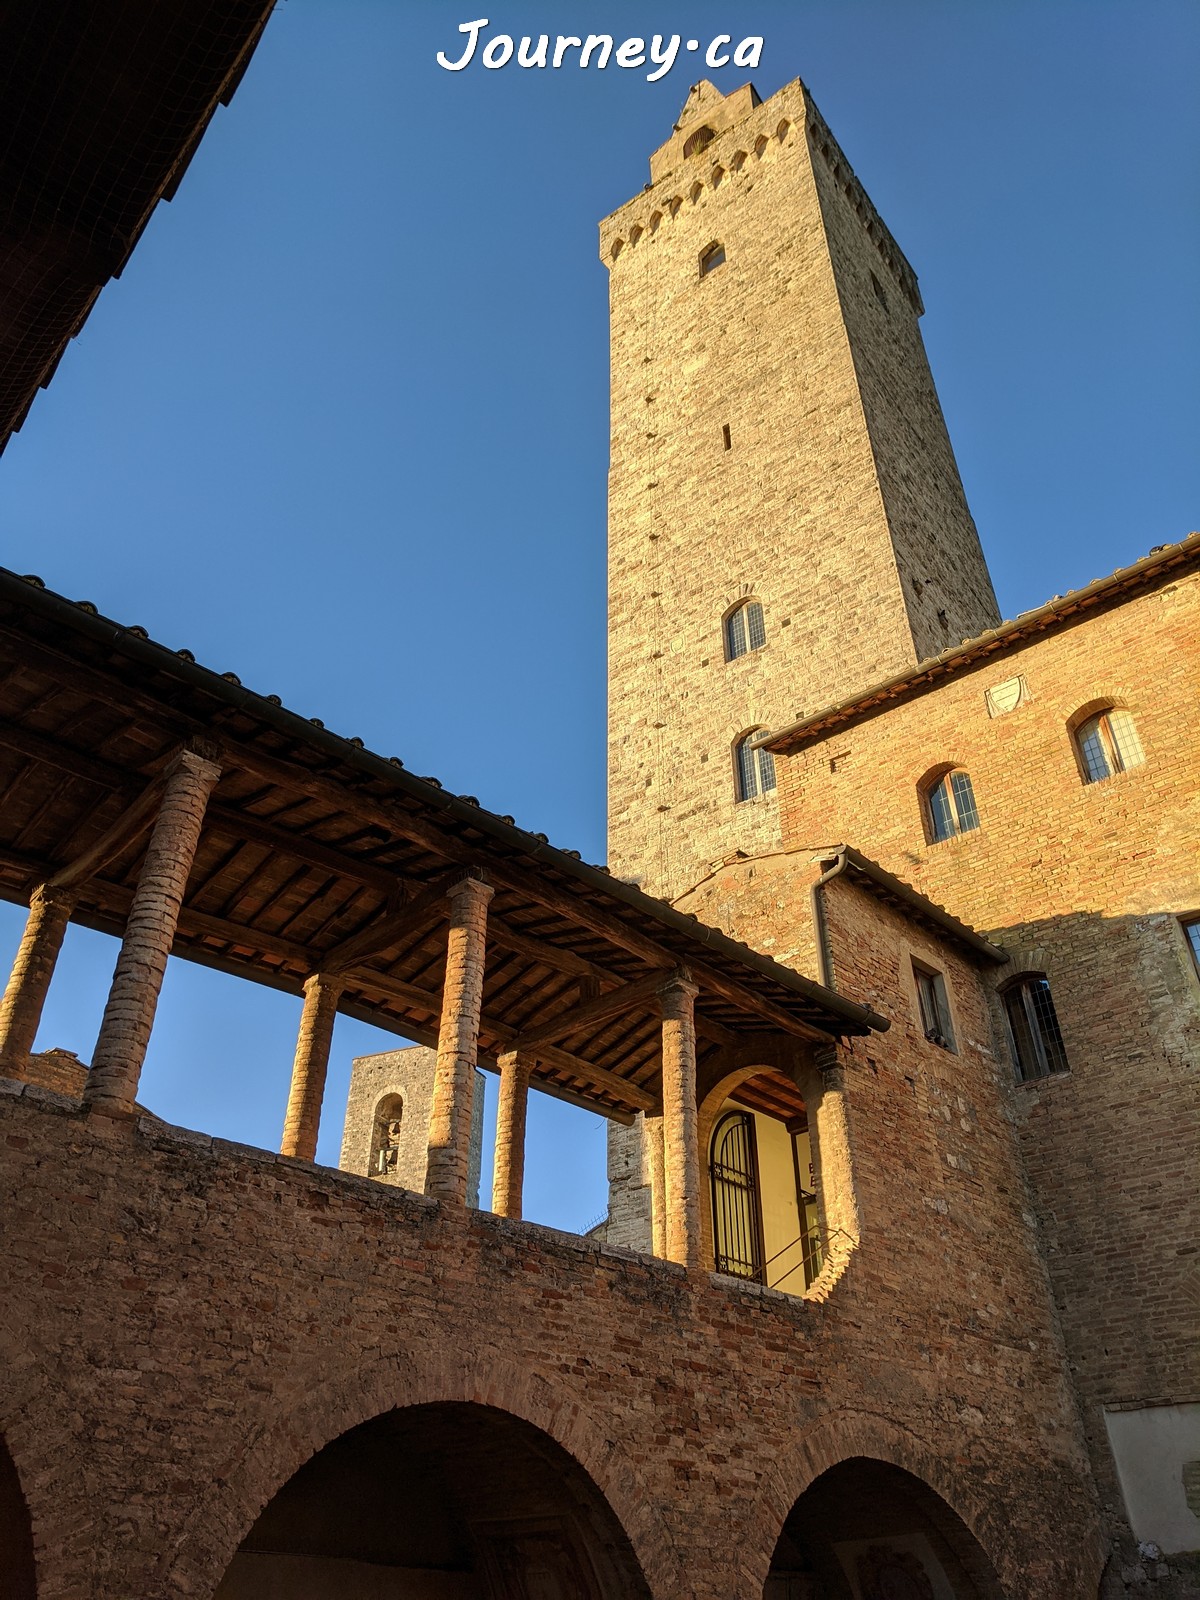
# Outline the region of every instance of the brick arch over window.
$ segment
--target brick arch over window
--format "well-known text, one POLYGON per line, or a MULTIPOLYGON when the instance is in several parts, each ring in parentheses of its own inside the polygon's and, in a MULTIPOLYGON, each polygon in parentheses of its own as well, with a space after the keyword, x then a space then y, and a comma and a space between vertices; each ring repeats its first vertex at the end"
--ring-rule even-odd
POLYGON ((978 807, 970 774, 965 767, 953 762, 941 762, 928 769, 916 784, 927 843, 934 844, 977 830, 980 826, 978 807))
POLYGON ((948 1453, 940 1453, 913 1433, 883 1416, 846 1409, 828 1413, 797 1435, 788 1449, 780 1450, 768 1464, 747 1529, 748 1578, 758 1594, 765 1583, 779 1535, 798 1500, 826 1471, 855 1458, 884 1462, 909 1474, 934 1492, 969 1532, 994 1574, 1000 1594, 1054 1594, 1064 1600, 1093 1600, 1108 1551, 1091 1506, 1080 1497, 1078 1526, 1087 1530, 1087 1537, 1059 1555, 1064 1567, 1057 1575, 1044 1571, 1036 1591, 1031 1584, 1030 1548, 1020 1536, 1013 1538, 1013 1524, 1021 1525, 1020 1508, 990 1486, 975 1484, 948 1453), (1083 1553, 1084 1570, 1077 1569, 1076 1552, 1083 1553))
POLYGON ((1076 709, 1067 720, 1067 727, 1081 779, 1086 784, 1102 781, 1118 773, 1143 764, 1145 758, 1137 723, 1132 709, 1123 696, 1100 696, 1088 701, 1076 709))
POLYGON ((295 1408, 268 1420, 246 1418, 243 1451, 226 1476, 195 1509, 176 1554, 165 1556, 158 1569, 164 1593, 213 1593, 259 1513, 306 1462, 344 1433, 394 1408, 458 1402, 491 1407, 538 1428, 566 1451, 591 1479, 624 1532, 651 1591, 662 1594, 686 1592, 682 1564, 634 1462, 611 1437, 611 1428, 595 1425, 580 1407, 580 1396, 544 1374, 509 1363, 487 1361, 477 1349, 457 1360, 449 1351, 410 1347, 404 1354, 382 1360, 370 1368, 357 1365, 305 1393, 295 1408))

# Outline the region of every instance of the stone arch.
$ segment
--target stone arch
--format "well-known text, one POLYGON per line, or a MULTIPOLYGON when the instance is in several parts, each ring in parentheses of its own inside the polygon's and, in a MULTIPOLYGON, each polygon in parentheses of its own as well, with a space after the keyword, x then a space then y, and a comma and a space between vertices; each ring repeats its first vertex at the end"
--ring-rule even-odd
POLYGON ((577 1396, 544 1374, 503 1361, 486 1361, 475 1352, 456 1360, 449 1352, 411 1349, 365 1368, 358 1366, 308 1390, 301 1379, 295 1390, 303 1396, 292 1409, 277 1415, 249 1435, 239 1456, 215 1483, 215 1492, 193 1512, 172 1554, 163 1557, 158 1574, 164 1596, 212 1593, 256 1518, 282 1486, 319 1451, 346 1432, 393 1409, 458 1402, 483 1406, 505 1413, 540 1430, 564 1450, 592 1480, 624 1534, 653 1593, 686 1595, 685 1570, 638 1468, 621 1446, 582 1410, 577 1396))
MULTIPOLYGON (((831 1469, 859 1458, 896 1467, 933 1491, 966 1530, 980 1550, 995 1583, 994 1595, 1025 1592, 1027 1575, 1009 1571, 997 1553, 1002 1546, 1001 1527, 1009 1508, 989 1501, 961 1475, 952 1474, 944 1458, 911 1431, 880 1415, 839 1409, 820 1418, 775 1455, 768 1464, 748 1526, 747 1575, 757 1594, 762 1592, 781 1531, 801 1496, 831 1469)), ((1097 1565, 1093 1592, 1100 1573, 1097 1565)))

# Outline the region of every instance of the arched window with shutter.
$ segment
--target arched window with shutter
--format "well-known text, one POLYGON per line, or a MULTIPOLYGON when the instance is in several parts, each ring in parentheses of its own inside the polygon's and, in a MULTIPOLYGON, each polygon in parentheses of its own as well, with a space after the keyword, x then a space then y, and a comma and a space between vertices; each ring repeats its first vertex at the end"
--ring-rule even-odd
POLYGON ((1128 709, 1111 706, 1092 713, 1074 727, 1074 742, 1084 782, 1088 784, 1098 782, 1143 763, 1145 758, 1134 720, 1128 709))
POLYGON ((928 843, 937 843, 980 828, 980 820, 970 775, 963 769, 942 767, 933 769, 918 786, 922 801, 928 843))
POLYGON ((726 616, 724 626, 726 659, 731 661, 763 648, 766 642, 764 610, 759 600, 751 599, 740 604, 726 616))
POLYGON ((754 749, 754 741, 769 731, 760 727, 745 734, 734 747, 736 797, 739 803, 774 791, 776 787, 775 763, 772 753, 764 748, 754 749))

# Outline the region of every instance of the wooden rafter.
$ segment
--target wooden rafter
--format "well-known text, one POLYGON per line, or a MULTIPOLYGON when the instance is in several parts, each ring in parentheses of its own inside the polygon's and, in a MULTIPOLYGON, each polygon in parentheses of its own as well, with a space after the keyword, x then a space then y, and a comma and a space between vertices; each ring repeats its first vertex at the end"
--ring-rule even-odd
POLYGON ((535 1052, 537 1047, 571 1035, 591 1025, 602 1022, 655 999, 664 984, 664 977, 657 973, 649 977, 627 984, 561 1012, 536 1027, 522 1031, 513 1048, 535 1052))

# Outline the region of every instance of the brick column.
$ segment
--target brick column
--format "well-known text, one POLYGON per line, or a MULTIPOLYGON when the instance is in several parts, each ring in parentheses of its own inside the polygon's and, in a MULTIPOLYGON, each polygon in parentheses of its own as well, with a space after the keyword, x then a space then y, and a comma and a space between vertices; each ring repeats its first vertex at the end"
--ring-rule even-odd
POLYGON ((815 1108, 810 1108, 813 1160, 824 1251, 827 1259, 848 1255, 860 1241, 861 1221, 854 1180, 845 1062, 835 1047, 819 1050, 815 1064, 819 1071, 820 1093, 815 1108))
POLYGON ((478 878, 464 878, 447 890, 451 908, 433 1098, 430 1119, 425 1192, 431 1196, 465 1206, 468 1192, 472 1103, 484 973, 487 907, 494 890, 478 878))
POLYGON ((24 1081, 55 965, 76 898, 73 891, 44 883, 35 888, 30 898, 30 911, 6 989, 0 1004, 0 1076, 24 1081))
POLYGON ((84 1094, 84 1103, 93 1110, 112 1116, 131 1116, 161 987, 201 829, 208 796, 220 777, 220 767, 196 753, 184 750, 171 767, 132 902, 84 1094))
POLYGON ((304 983, 304 1002, 299 1029, 280 1151, 284 1155, 315 1162, 321 1111, 333 1031, 343 982, 339 979, 315 973, 304 983))
POLYGON ((701 1265, 701 1198, 694 1017, 694 999, 699 990, 685 975, 676 975, 661 989, 662 1017, 663 1155, 665 1203, 665 1258, 695 1269, 701 1265))
POLYGON ((498 1057, 500 1075, 495 1148, 492 1211, 499 1215, 519 1220, 522 1215, 523 1182, 527 1099, 532 1064, 517 1052, 507 1052, 498 1057))
POLYGON ((666 1232, 666 1205, 664 1167, 664 1140, 662 1116, 651 1116, 646 1114, 643 1126, 643 1152, 649 1177, 651 1205, 652 1251, 657 1258, 665 1259, 667 1251, 666 1232))

